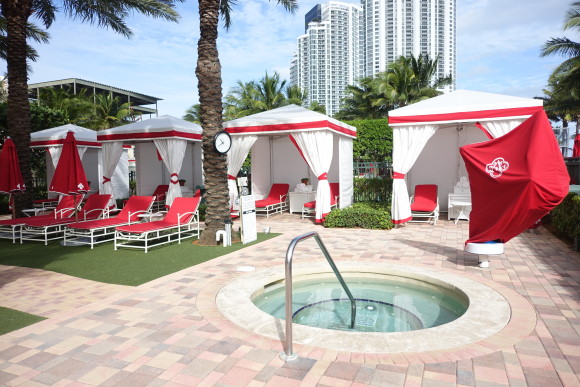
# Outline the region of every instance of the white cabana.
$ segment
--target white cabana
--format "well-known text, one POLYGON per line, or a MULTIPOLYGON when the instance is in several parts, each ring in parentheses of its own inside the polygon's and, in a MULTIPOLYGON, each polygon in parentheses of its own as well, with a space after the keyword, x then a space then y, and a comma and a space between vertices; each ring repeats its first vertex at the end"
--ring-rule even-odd
POLYGON ((100 182, 100 177, 106 172, 114 186, 114 190, 107 192, 113 195, 113 198, 126 198, 129 194, 129 184, 128 161, 127 149, 119 148, 118 155, 119 162, 111 169, 106 168, 104 162, 106 158, 106 152, 103 152, 101 144, 97 140, 97 131, 71 124, 65 125, 31 133, 31 148, 44 148, 47 150, 46 154, 47 184, 51 181, 62 151, 62 147, 68 131, 72 131, 77 141, 79 154, 80 155, 87 178, 91 183, 91 192, 98 192, 105 193, 100 182))
MULTIPOLYGON (((319 113, 294 105, 290 105, 241 118, 224 123, 224 127, 233 137, 232 148, 228 154, 228 172, 230 179, 234 179, 250 149, 252 153, 252 191, 258 198, 267 195, 273 183, 290 183, 291 190, 304 177, 308 177, 316 192, 316 221, 321 222, 324 215, 330 211, 330 196, 329 181, 340 183, 340 196, 339 207, 343 208, 352 204, 353 188, 353 140, 356 136, 356 128, 319 113)), ((230 197, 234 199, 236 191, 235 184, 230 184, 230 197)))
POLYGON ((463 90, 458 90, 453 92, 426 100, 389 112, 389 124, 393 129, 393 172, 392 219, 395 224, 405 223, 411 219, 410 201, 407 187, 419 184, 438 184, 441 210, 447 211, 447 201, 441 199, 446 197, 462 176, 467 176, 458 148, 465 145, 499 137, 509 132, 537 111, 542 109, 542 100, 463 90))
MULTIPOLYGON (((114 147, 118 148, 120 143, 135 145, 135 150, 137 185, 136 190, 138 195, 151 195, 157 186, 163 184, 169 184, 169 188, 166 198, 166 204, 170 205, 175 197, 184 196, 178 180, 186 180, 185 190, 192 193, 196 186, 203 186, 202 171, 202 153, 201 149, 202 133, 202 128, 197 124, 170 116, 165 115, 98 132, 98 141, 102 142, 104 147, 114 147)), ((112 150, 109 162, 114 165, 114 153, 112 150)))

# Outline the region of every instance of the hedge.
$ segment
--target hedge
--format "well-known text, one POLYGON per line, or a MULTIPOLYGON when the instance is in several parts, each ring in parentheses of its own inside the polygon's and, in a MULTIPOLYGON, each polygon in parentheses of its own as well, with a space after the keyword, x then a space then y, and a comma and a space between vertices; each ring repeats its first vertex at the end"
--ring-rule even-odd
POLYGON ((564 238, 572 241, 575 237, 580 239, 580 196, 574 193, 569 193, 559 205, 551 211, 550 218, 550 222, 560 235, 564 238))
POLYGON ((328 228, 354 228, 377 229, 390 229, 394 227, 390 217, 390 209, 388 204, 373 202, 364 202, 362 203, 355 203, 350 207, 342 209, 334 209, 327 215, 324 221, 324 226, 328 228))

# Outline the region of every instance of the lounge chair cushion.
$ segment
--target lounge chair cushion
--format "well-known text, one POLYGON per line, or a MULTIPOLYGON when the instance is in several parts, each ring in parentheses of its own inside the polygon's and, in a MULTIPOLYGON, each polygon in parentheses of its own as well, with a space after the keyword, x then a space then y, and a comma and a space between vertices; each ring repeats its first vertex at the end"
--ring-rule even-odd
POLYGON ((198 208, 201 198, 198 194, 191 198, 181 197, 175 198, 166 216, 161 220, 142 223, 137 223, 129 225, 117 227, 117 230, 122 232, 139 233, 143 233, 153 231, 166 229, 189 223, 194 214, 193 214, 198 208))
POLYGON ((429 212, 434 211, 437 206, 437 185, 428 184, 426 185, 420 185, 416 186, 414 200, 411 206, 411 211, 425 212, 429 212))
POLYGON ((153 196, 131 196, 119 214, 113 217, 102 219, 74 223, 68 226, 69 228, 86 229, 91 229, 108 227, 112 227, 118 225, 123 225, 131 222, 135 222, 139 219, 139 215, 146 211, 150 208, 154 198, 153 196))
POLYGON ((267 206, 281 203, 285 201, 289 190, 289 184, 274 183, 276 184, 273 184, 267 197, 263 199, 255 201, 255 206, 258 208, 267 207, 267 206))

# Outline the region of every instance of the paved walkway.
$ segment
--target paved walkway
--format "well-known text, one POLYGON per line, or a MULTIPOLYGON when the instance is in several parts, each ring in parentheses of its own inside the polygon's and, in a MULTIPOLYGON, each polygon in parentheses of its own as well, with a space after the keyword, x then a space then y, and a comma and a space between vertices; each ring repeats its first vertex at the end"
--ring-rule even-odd
MULTIPOLYGON (((0 267, 0 304, 48 316, 47 320, 0 337, 0 386, 211 386, 360 386, 580 386, 580 255, 541 227, 538 234, 525 233, 506 244, 506 253, 492 260, 490 269, 477 268, 477 257, 463 253, 463 243, 467 236, 467 223, 438 222, 437 226, 412 225, 389 231, 324 229, 294 215, 286 214, 259 221, 260 228, 268 226, 281 236, 134 288, 90 283, 67 276, 9 267, 0 267), (339 267, 341 262, 384 262, 446 271, 480 281, 503 293, 519 316, 529 314, 527 319, 513 317, 503 333, 479 342, 443 351, 403 353, 358 353, 294 345, 299 360, 285 363, 277 355, 283 348, 280 340, 260 336, 229 321, 217 309, 214 296, 223 284, 246 274, 237 270, 240 266, 269 267, 282 267, 287 245, 292 238, 310 230, 318 230, 339 267), (60 287, 56 295, 39 296, 60 287)), ((299 246, 295 266, 323 259, 311 239, 299 246)))

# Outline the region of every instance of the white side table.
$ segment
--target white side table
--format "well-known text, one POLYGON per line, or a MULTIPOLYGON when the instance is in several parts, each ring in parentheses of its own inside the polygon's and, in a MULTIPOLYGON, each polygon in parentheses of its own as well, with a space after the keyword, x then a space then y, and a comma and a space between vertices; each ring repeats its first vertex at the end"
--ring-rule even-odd
POLYGON ((450 193, 448 196, 448 220, 455 219, 462 219, 469 220, 469 216, 471 209, 471 193, 450 193), (463 207, 461 214, 459 206, 455 203, 469 203, 469 205, 463 207))
POLYGON ((297 212, 302 214, 302 209, 304 204, 308 202, 312 201, 316 199, 316 191, 312 191, 308 192, 289 192, 289 212, 292 213, 297 212))
POLYGON ((454 222, 456 225, 460 218, 461 219, 465 219, 469 220, 469 212, 467 212, 468 207, 471 207, 471 201, 463 200, 452 200, 451 202, 454 208, 457 209, 457 215, 454 222))

